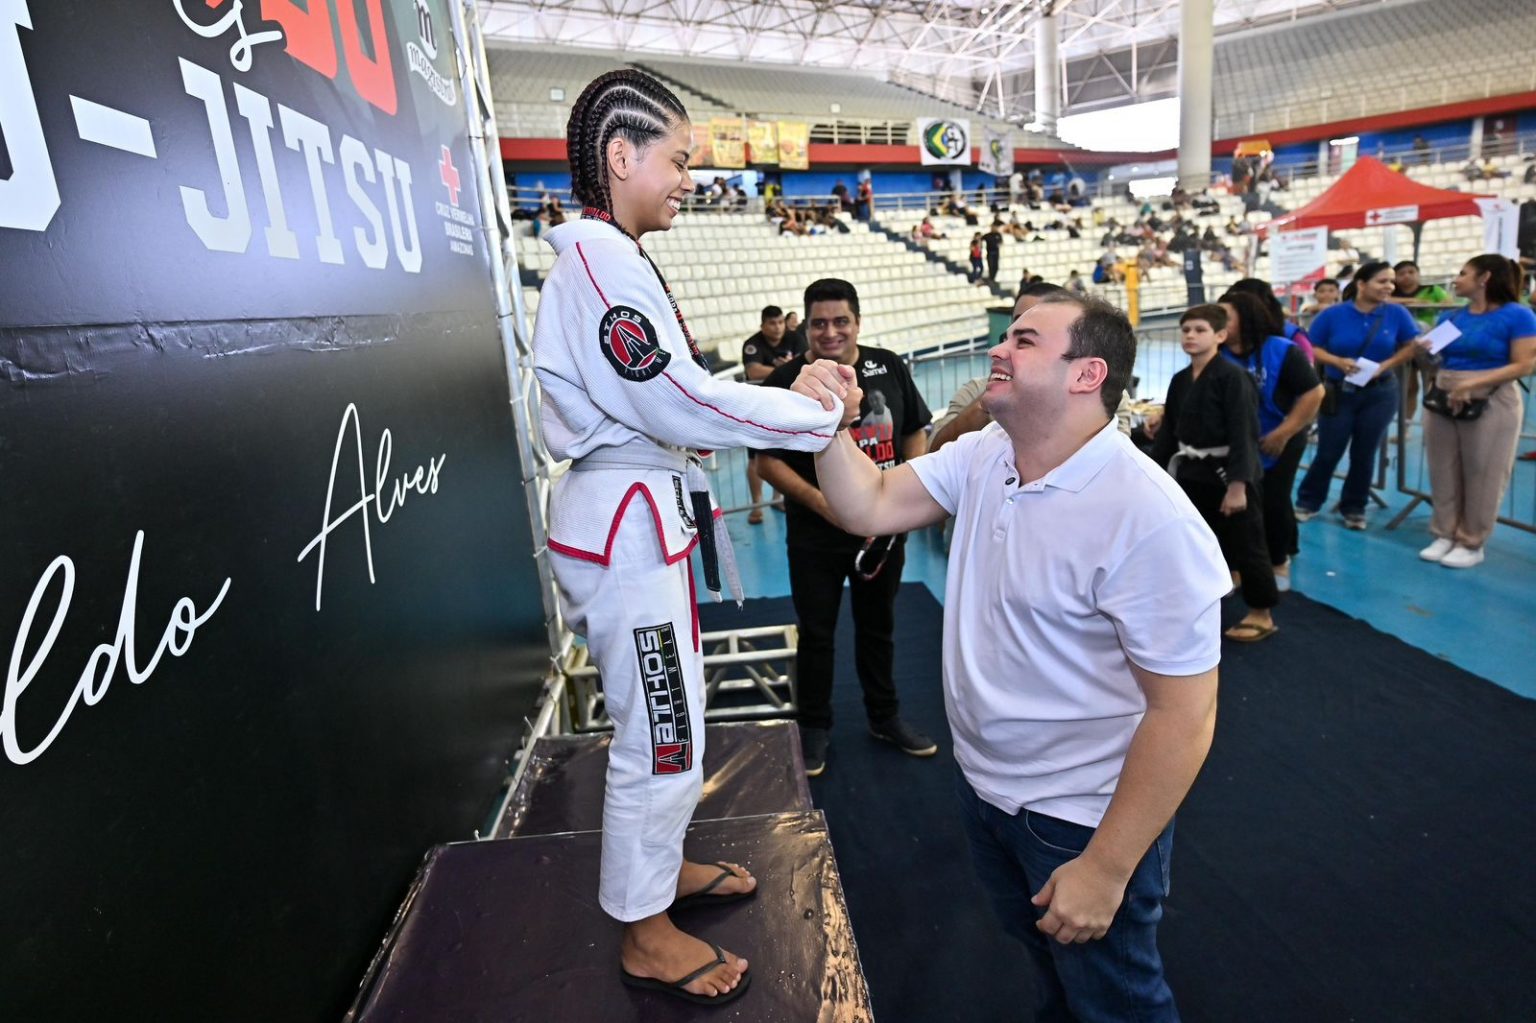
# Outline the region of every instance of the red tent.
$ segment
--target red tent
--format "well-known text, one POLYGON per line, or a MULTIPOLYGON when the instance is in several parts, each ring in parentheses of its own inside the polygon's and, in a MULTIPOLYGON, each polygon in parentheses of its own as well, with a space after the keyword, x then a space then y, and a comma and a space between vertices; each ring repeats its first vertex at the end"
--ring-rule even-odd
POLYGON ((1427 186, 1391 170, 1375 158, 1361 157, 1332 187, 1306 206, 1261 225, 1260 234, 1320 227, 1332 229, 1353 229, 1399 224, 1419 224, 1432 219, 1481 214, 1475 199, 1489 197, 1427 186))

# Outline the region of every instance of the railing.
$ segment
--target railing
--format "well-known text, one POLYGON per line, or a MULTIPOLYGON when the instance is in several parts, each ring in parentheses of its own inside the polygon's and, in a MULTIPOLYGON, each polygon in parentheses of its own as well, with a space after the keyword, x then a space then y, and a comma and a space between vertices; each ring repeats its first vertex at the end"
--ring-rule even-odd
POLYGON ((1265 108, 1251 108, 1240 114, 1219 116, 1214 119, 1214 136, 1223 139, 1261 135, 1267 132, 1314 125, 1353 118, 1416 110, 1432 106, 1536 90, 1536 67, 1531 68, 1522 81, 1508 72, 1488 71, 1480 76, 1458 67, 1455 77, 1448 76, 1441 81, 1437 96, 1431 97, 1418 90, 1405 90, 1399 93, 1395 105, 1380 94, 1349 93, 1347 97, 1328 97, 1265 108))
MULTIPOLYGON (((1404 406, 1399 411, 1393 443, 1396 455, 1396 490, 1412 499, 1388 524, 1388 529, 1395 529, 1422 503, 1433 503, 1422 426, 1423 417, 1435 414, 1426 410, 1421 414, 1407 406, 1407 388, 1402 388, 1404 406)), ((1536 534, 1536 462, 1521 459, 1514 462, 1497 521, 1501 524, 1536 534)), ((1536 443, 1536 408, 1529 400, 1536 374, 1516 383, 1525 393, 1525 414, 1519 439, 1522 444, 1536 443)), ((1410 367, 1406 372, 1417 372, 1410 367)))

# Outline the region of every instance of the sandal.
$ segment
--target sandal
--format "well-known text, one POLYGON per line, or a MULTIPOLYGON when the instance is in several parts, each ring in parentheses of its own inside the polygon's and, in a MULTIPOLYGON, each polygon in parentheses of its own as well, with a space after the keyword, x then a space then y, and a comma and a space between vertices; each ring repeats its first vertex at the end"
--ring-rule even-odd
POLYGON ((751 897, 757 893, 757 885, 746 891, 717 894, 711 894, 716 888, 730 878, 738 876, 731 868, 721 861, 713 864, 721 868, 721 873, 701 889, 686 896, 678 897, 668 910, 672 912, 694 908, 704 905, 714 905, 727 904, 751 897))
POLYGON ((1244 623, 1240 622, 1227 630, 1222 634, 1227 638, 1237 642, 1250 643, 1260 642, 1278 631, 1278 626, 1264 626, 1253 623, 1244 623))
POLYGON ((729 1002, 741 996, 750 985, 751 973, 743 974, 737 986, 728 992, 716 995, 700 995, 686 990, 686 985, 728 962, 719 946, 710 944, 716 956, 714 960, 677 981, 670 983, 652 978, 639 977, 621 968, 621 982, 627 986, 640 989, 659 991, 696 1004, 717 1005, 729 1002))
POLYGON ((747 520, 750 525, 761 525, 764 521, 764 515, 760 507, 754 507, 749 513, 747 520))

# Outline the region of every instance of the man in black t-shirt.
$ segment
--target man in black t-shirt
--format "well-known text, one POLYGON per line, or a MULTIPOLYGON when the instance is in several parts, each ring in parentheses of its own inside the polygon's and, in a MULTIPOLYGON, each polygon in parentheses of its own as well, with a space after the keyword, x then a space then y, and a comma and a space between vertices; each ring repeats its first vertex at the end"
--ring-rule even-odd
MULTIPOLYGON (((866 538, 848 533, 839 527, 818 485, 814 459, 809 453, 774 450, 763 452, 758 460, 761 477, 786 495, 787 541, 791 590, 799 622, 798 677, 799 717, 807 773, 814 776, 824 771, 832 721, 830 701, 833 678, 834 638, 845 579, 849 582, 855 630, 855 661, 872 734, 915 756, 932 756, 937 744, 902 723, 893 678, 894 603, 904 561, 904 536, 866 538)), ((849 432, 859 448, 884 470, 921 455, 926 449, 930 413, 903 362, 892 352, 858 344, 860 320, 857 291, 846 281, 825 278, 810 285, 804 293, 810 348, 806 354, 773 371, 764 386, 791 387, 806 360, 830 359, 853 367, 865 401, 849 432)))
MULTIPOLYGON (((759 331, 743 343, 741 357, 746 381, 760 384, 778 367, 790 362, 806 351, 807 343, 803 333, 787 331, 785 312, 777 305, 768 305, 762 310, 759 331)), ((747 476, 750 496, 753 506, 748 516, 748 524, 757 525, 763 523, 762 500, 762 482, 756 464, 756 452, 748 449, 747 476)))

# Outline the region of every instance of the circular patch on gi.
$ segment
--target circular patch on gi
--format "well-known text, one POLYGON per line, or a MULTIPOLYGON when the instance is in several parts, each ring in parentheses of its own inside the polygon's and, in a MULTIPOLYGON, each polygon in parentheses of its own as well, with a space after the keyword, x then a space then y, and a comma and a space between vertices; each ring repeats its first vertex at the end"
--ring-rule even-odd
POLYGON ((663 372, 670 360, 671 355, 661 348, 654 327, 642 313, 630 307, 617 305, 610 308, 601 321, 599 328, 599 342, 606 359, 623 378, 636 382, 648 381, 663 372))

